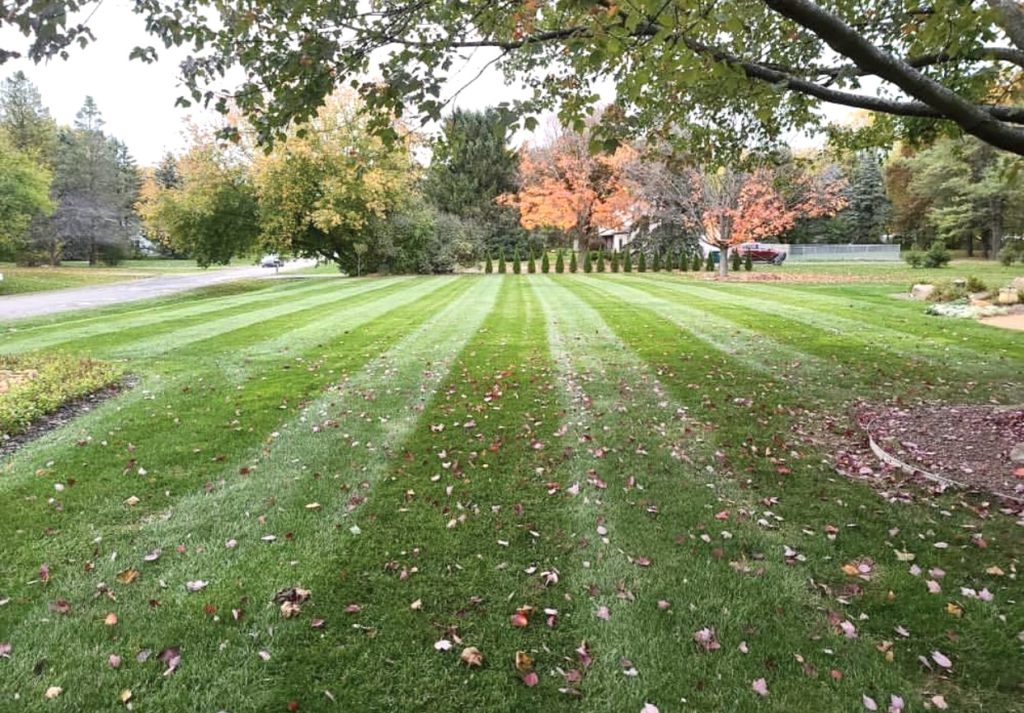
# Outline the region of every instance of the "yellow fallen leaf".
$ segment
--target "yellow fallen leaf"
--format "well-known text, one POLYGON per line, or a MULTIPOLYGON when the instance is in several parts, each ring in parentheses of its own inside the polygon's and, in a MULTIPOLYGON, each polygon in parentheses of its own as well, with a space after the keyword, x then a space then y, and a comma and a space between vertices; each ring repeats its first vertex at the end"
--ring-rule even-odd
POLYGON ((1000 567, 996 566, 991 566, 986 569, 986 573, 993 576, 1004 576, 1004 571, 1000 567))
POLYGON ((130 507, 134 507, 136 505, 140 502, 140 498, 134 495, 127 498, 124 502, 124 504, 130 507))
POLYGON ((422 609, 422 599, 418 599, 410 604, 410 609, 414 611, 418 611, 422 609))
POLYGON ((841 568, 844 574, 848 576, 856 576, 860 573, 856 565, 848 563, 849 564, 844 564, 841 568))
POLYGON ((54 699, 61 695, 63 691, 62 687, 55 686, 51 686, 46 689, 44 696, 47 699, 54 699))
POLYGON ((123 689, 119 695, 118 698, 121 703, 126 704, 132 699, 132 691, 129 689, 123 689))
POLYGON ((533 666, 533 660, 525 651, 517 651, 515 654, 515 667, 517 671, 525 673, 531 670, 533 666))
POLYGON ((314 502, 305 505, 305 509, 313 511, 319 511, 322 507, 320 503, 314 502))
POLYGON ((946 606, 947 613, 953 616, 958 618, 962 616, 963 612, 962 607, 953 602, 949 602, 946 606))
POLYGON ((118 621, 118 616, 112 612, 107 614, 104 620, 105 625, 109 626, 113 626, 117 625, 118 621))

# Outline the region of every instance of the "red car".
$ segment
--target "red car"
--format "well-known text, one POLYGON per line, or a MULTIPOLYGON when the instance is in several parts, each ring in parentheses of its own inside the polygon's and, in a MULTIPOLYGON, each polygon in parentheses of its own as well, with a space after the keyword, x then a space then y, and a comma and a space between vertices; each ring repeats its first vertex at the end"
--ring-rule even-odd
POLYGON ((748 254, 753 262, 765 262, 780 265, 786 260, 787 253, 773 246, 760 243, 745 243, 738 246, 737 249, 741 257, 745 258, 748 254))

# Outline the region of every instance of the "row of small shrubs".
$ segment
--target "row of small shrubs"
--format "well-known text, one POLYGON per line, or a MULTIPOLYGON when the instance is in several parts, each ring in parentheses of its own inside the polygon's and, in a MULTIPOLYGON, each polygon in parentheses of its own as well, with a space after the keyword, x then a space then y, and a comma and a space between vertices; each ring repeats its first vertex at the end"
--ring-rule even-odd
MULTIPOLYGON (((614 252, 607 254, 602 251, 583 251, 582 270, 585 273, 610 271, 614 273, 623 272, 648 272, 647 257, 644 252, 639 252, 635 266, 632 253, 628 251, 622 253, 614 252)), ((717 268, 711 254, 703 261, 699 254, 680 253, 663 255, 654 252, 650 271, 690 271, 699 272, 703 266, 704 271, 714 272, 717 268)), ((737 272, 742 268, 748 271, 754 269, 750 255, 743 258, 735 250, 732 254, 732 269, 737 272)), ((559 274, 566 272, 566 260, 562 250, 557 252, 554 264, 554 271, 559 274)), ((569 251, 568 272, 575 273, 579 271, 580 265, 575 251, 569 251)), ((522 274, 522 261, 517 250, 511 261, 513 274, 522 274)), ((496 271, 500 274, 507 274, 508 266, 504 254, 499 252, 496 271)), ((551 272, 551 263, 548 255, 545 251, 540 261, 540 271, 545 274, 551 272)), ((526 259, 527 273, 532 274, 537 273, 536 260, 532 254, 526 259)), ((495 272, 494 262, 489 255, 485 262, 484 270, 487 275, 495 272)))
POLYGON ((937 239, 927 251, 920 251, 914 250, 910 251, 904 255, 905 261, 913 268, 941 268, 948 264, 952 258, 943 241, 937 239))
POLYGON ((0 392, 0 436, 17 434, 26 429, 30 424, 72 400, 85 396, 120 381, 124 374, 120 366, 106 362, 89 359, 81 359, 63 355, 22 357, 0 356, 0 379, 7 383, 6 391, 0 392))

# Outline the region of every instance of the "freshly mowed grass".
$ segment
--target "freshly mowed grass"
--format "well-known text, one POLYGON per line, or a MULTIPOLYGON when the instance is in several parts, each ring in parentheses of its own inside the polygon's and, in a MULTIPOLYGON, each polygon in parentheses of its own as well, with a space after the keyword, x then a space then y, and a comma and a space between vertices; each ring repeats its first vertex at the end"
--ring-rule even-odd
POLYGON ((230 294, 211 292, 24 322, 0 333, 0 353, 52 351, 115 362, 140 377, 140 385, 0 462, 0 647, 0 710, 119 710, 124 690, 137 709, 168 711, 403 710, 546 710, 639 711, 647 701, 664 710, 857 711, 869 695, 884 711, 895 694, 920 711, 938 694, 955 710, 1018 711, 1024 678, 1020 523, 958 493, 896 504, 830 470, 821 434, 850 426, 849 408, 858 398, 1015 403, 1024 402, 1024 342, 1014 333, 924 316, 920 304, 891 299, 889 285, 719 284, 650 274, 409 278, 284 282, 230 294), (283 619, 273 594, 293 585, 313 592, 297 617, 283 619), (530 655, 539 683, 528 688, 513 665, 517 650, 530 655), (458 663, 463 646, 479 647, 485 666, 471 669, 458 663), (522 605, 536 608, 526 628, 511 627, 510 616, 522 605), (705 650, 693 638, 712 627, 719 649, 705 650), (845 575, 843 565, 869 561, 867 579, 845 575), (167 648, 181 656, 171 676, 158 655, 167 648), (991 592, 991 602, 968 597, 960 587, 991 592), (761 678, 769 688, 765 698, 751 688, 761 678))
POLYGON ((914 283, 930 283, 974 276, 982 280, 992 289, 1006 285, 1013 277, 1024 275, 1024 265, 1004 266, 997 261, 974 258, 953 259, 947 267, 936 269, 915 269, 903 262, 862 262, 788 261, 781 266, 755 264, 755 271, 782 275, 791 274, 805 274, 820 275, 824 277, 854 279, 867 282, 894 283, 906 289, 914 283))

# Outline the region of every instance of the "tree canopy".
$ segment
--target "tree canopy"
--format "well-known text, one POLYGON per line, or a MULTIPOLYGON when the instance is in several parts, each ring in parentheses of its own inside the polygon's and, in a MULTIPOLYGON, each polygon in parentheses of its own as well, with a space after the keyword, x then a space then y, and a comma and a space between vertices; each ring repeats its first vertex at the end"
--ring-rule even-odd
MULTIPOLYGON (((132 5, 160 46, 188 46, 192 56, 181 65, 189 93, 179 101, 212 104, 225 111, 234 103, 251 119, 262 141, 285 135, 288 125, 311 119, 336 86, 352 84, 377 114, 376 130, 393 137, 390 118, 411 106, 426 119, 439 119, 446 102, 446 81, 462 66, 458 59, 467 48, 491 48, 490 62, 533 90, 527 101, 504 107, 525 114, 529 126, 537 109, 559 105, 563 121, 578 130, 599 99, 591 87, 600 82, 613 84, 622 113, 602 123, 602 134, 609 142, 621 133, 683 136, 691 148, 722 155, 751 141, 775 141, 786 129, 819 127, 823 120, 816 109, 824 102, 882 113, 889 118, 866 129, 875 141, 900 133, 922 137, 938 129, 955 128, 1008 151, 1024 155, 1024 112, 1021 77, 1024 66, 1024 8, 1014 0, 912 2, 885 0, 643 0, 627 3, 556 0, 377 3, 343 0, 325 3, 260 0, 243 5, 194 3, 181 0, 140 0, 132 5), (218 86, 228 69, 241 64, 247 78, 238 89, 218 86)), ((30 39, 27 55, 38 61, 54 55, 67 56, 73 44, 86 44, 92 39, 86 24, 69 24, 68 14, 95 6, 100 0, 64 0, 53 3, 13 0, 4 17, 30 39)), ((138 47, 131 55, 150 62, 158 57, 157 46, 138 47)), ((21 53, 0 49, 0 62, 21 53)))

